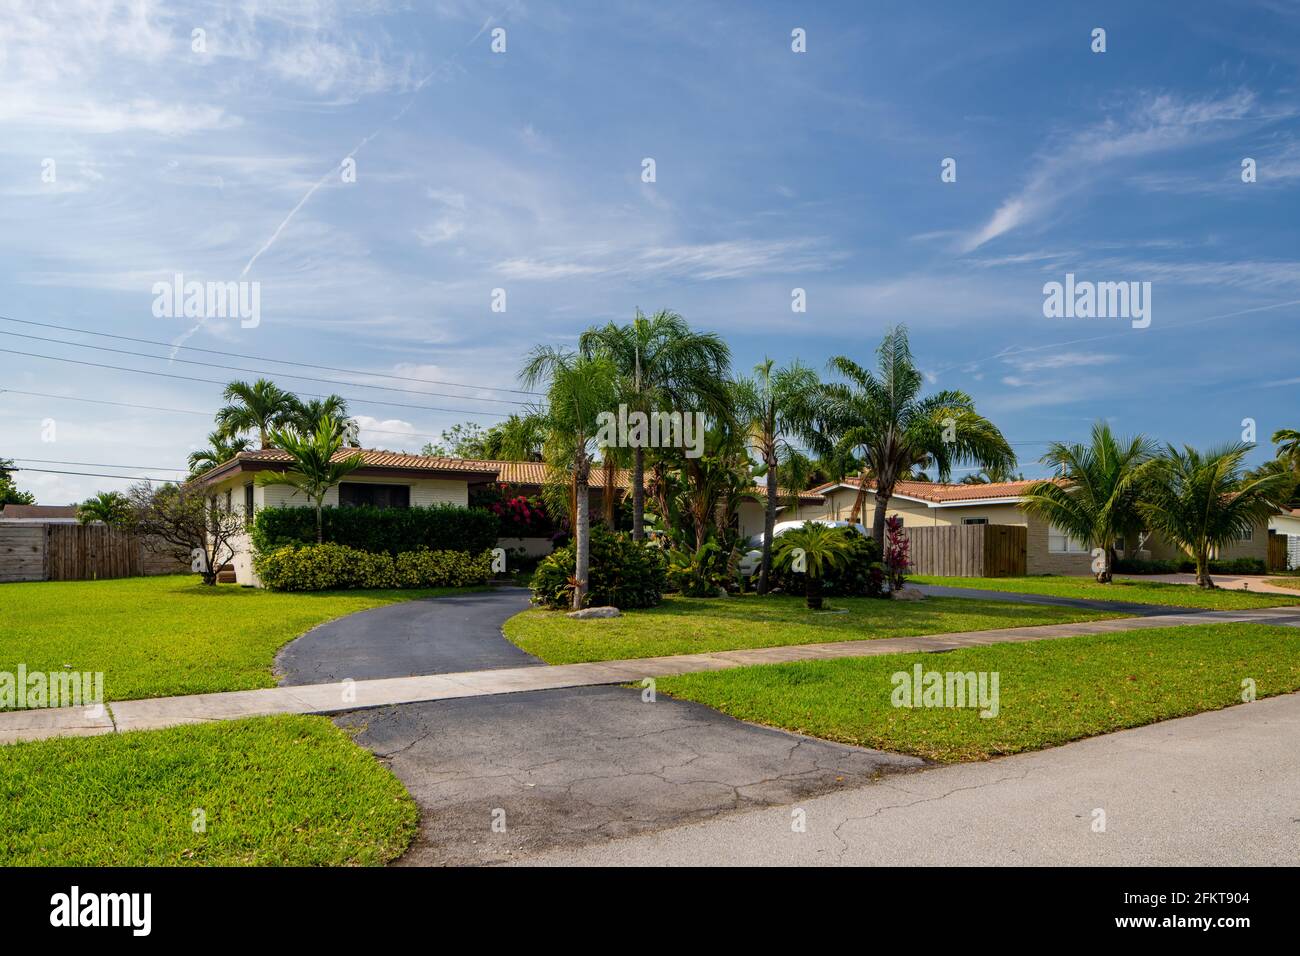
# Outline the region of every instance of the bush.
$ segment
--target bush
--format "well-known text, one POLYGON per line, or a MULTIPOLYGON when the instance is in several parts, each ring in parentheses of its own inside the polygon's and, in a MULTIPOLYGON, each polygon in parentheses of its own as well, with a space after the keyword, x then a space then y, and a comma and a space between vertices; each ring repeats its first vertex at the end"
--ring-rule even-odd
MULTIPOLYGON (((880 559, 880 550, 873 539, 846 527, 843 531, 848 537, 850 550, 843 568, 829 570, 822 576, 822 594, 826 596, 854 596, 883 597, 886 575, 884 566, 880 559)), ((803 577, 773 566, 773 588, 789 594, 802 595, 804 591, 803 577)))
MULTIPOLYGON (((610 605, 623 609, 647 608, 660 604, 666 583, 665 561, 660 549, 632 541, 630 536, 614 533, 599 525, 592 528, 588 594, 586 598, 586 606, 610 605)), ((570 542, 539 562, 532 579, 531 587, 534 602, 546 607, 558 609, 571 607, 573 586, 569 583, 575 572, 576 546, 570 542)))
MULTIPOLYGON (((500 520, 496 515, 484 510, 443 504, 427 507, 394 508, 356 507, 325 508, 322 513, 324 542, 373 553, 386 553, 393 556, 409 551, 454 549, 474 554, 496 547, 500 520)), ((286 546, 316 544, 315 514, 312 508, 274 507, 257 512, 252 533, 254 548, 260 552, 270 552, 286 546)))
POLYGON ((386 553, 372 553, 332 543, 318 545, 288 546, 256 554, 254 568, 264 586, 273 590, 290 591, 308 591, 364 588, 371 589, 394 588, 456 587, 485 583, 490 576, 491 552, 486 551, 476 556, 465 552, 424 550, 405 552, 394 558, 386 553))
MULTIPOLYGON (((1195 562, 1186 558, 1172 559, 1140 560, 1117 559, 1114 566, 1115 573, 1134 574, 1159 574, 1190 573, 1195 571, 1195 562)), ((1242 557, 1225 560, 1210 560, 1209 568, 1210 574, 1267 574, 1265 562, 1258 558, 1242 557)))

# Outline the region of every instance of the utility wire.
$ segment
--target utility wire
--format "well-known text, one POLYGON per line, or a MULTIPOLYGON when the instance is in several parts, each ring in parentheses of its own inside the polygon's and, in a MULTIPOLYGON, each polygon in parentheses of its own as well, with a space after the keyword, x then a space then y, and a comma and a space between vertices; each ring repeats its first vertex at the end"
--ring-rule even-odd
POLYGON ((40 464, 55 464, 98 467, 120 468, 130 470, 161 470, 188 473, 188 468, 172 468, 165 466, 138 466, 116 463, 107 463, 76 461, 52 460, 25 458, 16 458, 11 460, 22 462, 32 462, 40 464))

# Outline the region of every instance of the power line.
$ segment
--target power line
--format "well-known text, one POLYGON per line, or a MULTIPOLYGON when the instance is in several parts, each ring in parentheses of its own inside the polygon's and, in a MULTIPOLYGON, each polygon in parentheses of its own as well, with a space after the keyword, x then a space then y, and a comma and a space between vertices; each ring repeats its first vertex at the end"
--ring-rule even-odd
MULTIPOLYGON (((185 381, 217 385, 224 387, 229 383, 220 381, 149 370, 145 370, 27 352, 0 348, 0 353, 12 354, 90 367, 121 371, 185 381)), ((508 417, 505 413, 477 410, 455 409, 431 406, 413 405, 365 397, 339 396, 350 402, 368 403, 393 407, 442 412, 460 415, 485 415, 503 418, 508 417)), ((325 398, 329 396, 318 393, 300 392, 300 394, 316 398, 325 398)))
POLYGON ((130 476, 109 474, 34 468, 20 467, 16 466, 5 470, 16 472, 34 472, 67 475, 112 478, 134 481, 145 481, 174 482, 174 478, 164 478, 155 476, 135 475, 130 476))
POLYGON ((182 359, 169 359, 163 356, 142 354, 138 352, 21 333, 0 330, 0 334, 32 340, 141 358, 180 363, 264 376, 272 375, 327 384, 367 388, 406 394, 423 395, 502 404, 525 405, 529 403, 513 400, 481 398, 476 397, 353 382, 347 382, 283 372, 268 372, 263 370, 238 367, 203 361, 182 359))
MULTIPOLYGON (((17 319, 0 314, 0 320, 33 326, 67 331, 168 348, 173 348, 244 359, 267 361, 278 364, 368 376, 469 389, 498 391, 537 396, 543 393, 523 389, 492 386, 475 386, 436 380, 422 379, 385 373, 367 372, 359 370, 257 356, 246 354, 163 342, 48 323, 17 319)), ((471 399, 473 396, 454 396, 471 399)))
POLYGON ((162 470, 187 473, 189 469, 181 468, 172 468, 165 466, 138 466, 116 463, 107 463, 76 461, 52 460, 25 458, 16 458, 11 460, 23 462, 32 462, 40 464, 57 464, 83 466, 119 468, 131 470, 162 470))

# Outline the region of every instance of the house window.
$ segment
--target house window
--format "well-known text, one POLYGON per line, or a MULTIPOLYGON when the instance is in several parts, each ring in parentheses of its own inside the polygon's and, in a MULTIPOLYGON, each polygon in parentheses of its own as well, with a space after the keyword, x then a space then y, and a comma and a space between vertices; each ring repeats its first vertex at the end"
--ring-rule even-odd
POLYGON ((251 481, 244 486, 244 518, 246 527, 251 527, 253 522, 255 509, 254 502, 254 484, 251 481))
POLYGON ((1253 540, 1253 527, 1247 527, 1241 535, 1237 539, 1238 541, 1249 542, 1253 540))
POLYGON ((979 518, 962 518, 962 525, 988 525, 988 519, 981 517, 979 518))
POLYGON ((229 514, 232 510, 233 502, 233 489, 227 489, 225 493, 225 512, 229 514))
POLYGON ((395 485, 364 483, 345 483, 339 485, 339 502, 341 506, 369 506, 383 508, 406 508, 410 506, 410 487, 405 485, 395 485))
POLYGON ((1070 537, 1052 524, 1049 528, 1048 537, 1048 549, 1050 553, 1058 553, 1081 554, 1088 553, 1087 547, 1082 543, 1070 537))

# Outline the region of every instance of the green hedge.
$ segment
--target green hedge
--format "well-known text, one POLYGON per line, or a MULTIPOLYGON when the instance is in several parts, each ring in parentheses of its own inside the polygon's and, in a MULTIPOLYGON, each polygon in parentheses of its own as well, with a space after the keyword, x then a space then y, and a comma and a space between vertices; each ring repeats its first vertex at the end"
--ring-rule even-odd
MULTIPOLYGON (((463 551, 475 554, 496 547, 500 522, 497 516, 485 510, 445 504, 428 507, 393 508, 357 507, 324 508, 322 521, 324 541, 368 552, 394 555, 422 549, 463 551)), ((253 545, 258 552, 269 552, 285 546, 316 543, 315 513, 311 507, 273 507, 257 511, 252 534, 253 545)))
MULTIPOLYGON (((661 602, 666 580, 666 561, 660 549, 633 541, 628 535, 612 533, 601 524, 592 528, 587 606, 613 606, 624 609, 653 607, 661 602)), ((574 576, 576 560, 575 544, 571 543, 558 549, 539 563, 530 584, 535 603, 554 609, 568 609, 573 601, 570 580, 574 576)))
MULTIPOLYGON (((883 589, 886 575, 881 558, 881 550, 874 539, 849 528, 842 528, 849 543, 849 550, 845 564, 841 568, 828 569, 822 577, 822 593, 826 596, 850 596, 883 597, 889 596, 883 589)), ((773 562, 771 589, 802 596, 805 586, 803 576, 780 568, 773 562)), ((757 585, 759 574, 756 570, 751 579, 751 584, 757 585)))
POLYGON ((466 552, 421 550, 404 552, 395 557, 383 552, 373 553, 326 542, 320 545, 288 546, 258 553, 254 561, 254 568, 264 586, 273 590, 288 591, 304 591, 352 589, 459 587, 486 583, 491 575, 491 551, 485 551, 475 556, 466 552))
MULTIPOLYGON (((1159 574, 1190 573, 1195 571, 1195 564, 1192 560, 1184 558, 1145 560, 1119 558, 1115 561, 1114 572, 1122 574, 1159 574)), ((1216 559, 1209 561, 1209 573, 1214 574, 1267 574, 1265 562, 1258 558, 1242 557, 1223 560, 1216 559)))

